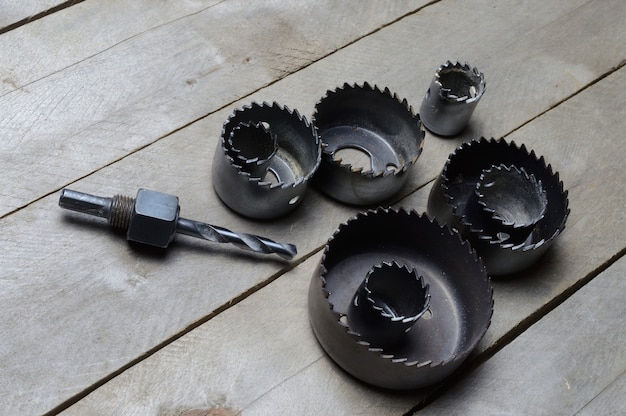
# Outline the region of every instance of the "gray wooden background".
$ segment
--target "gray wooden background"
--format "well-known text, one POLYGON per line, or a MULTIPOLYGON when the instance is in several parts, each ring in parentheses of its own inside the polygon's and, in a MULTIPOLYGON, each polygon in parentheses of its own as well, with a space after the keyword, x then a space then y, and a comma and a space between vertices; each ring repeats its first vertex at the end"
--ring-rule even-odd
POLYGON ((498 0, 306 1, 184 0, 1 1, 0 11, 0 414, 216 416, 269 414, 396 415, 503 415, 609 415, 626 414, 626 279, 626 218, 624 158, 626 151, 626 1, 592 0, 503 2, 498 0), (316 101, 328 90, 347 82, 367 82, 389 88, 418 109, 435 69, 448 59, 467 61, 485 73, 488 89, 463 135, 446 140, 427 134, 424 151, 394 206, 424 211, 431 184, 451 151, 462 142, 480 137, 504 137, 526 145, 547 158, 569 189, 571 213, 564 234, 538 264, 516 279, 494 281, 495 310, 492 324, 462 376, 429 390, 398 393, 373 389, 349 377, 332 362, 317 343, 308 323, 306 292, 325 243, 337 226, 358 212, 312 191, 296 211, 278 221, 258 222, 239 217, 224 206, 213 192, 210 166, 224 120, 236 108, 254 101, 277 101, 310 118, 316 101), (233 248, 179 237, 162 257, 138 251, 99 220, 68 213, 57 207, 60 190, 65 187, 101 195, 134 194, 139 186, 179 195, 183 216, 298 244, 299 255, 292 263, 242 253, 233 248))

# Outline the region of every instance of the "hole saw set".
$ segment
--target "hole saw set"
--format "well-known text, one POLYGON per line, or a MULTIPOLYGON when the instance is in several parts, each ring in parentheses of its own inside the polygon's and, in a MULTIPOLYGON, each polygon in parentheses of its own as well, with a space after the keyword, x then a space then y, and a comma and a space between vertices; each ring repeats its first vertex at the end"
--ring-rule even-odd
MULTIPOLYGON (((267 221, 287 215, 303 203, 309 183, 336 201, 354 206, 380 206, 361 212, 340 225, 329 239, 309 286, 308 301, 311 326, 322 347, 339 366, 363 382, 389 389, 419 389, 441 381, 459 367, 486 333, 493 313, 493 291, 489 276, 508 276, 524 270, 537 261, 563 231, 569 213, 567 193, 557 172, 533 151, 509 141, 483 138, 464 143, 451 153, 430 191, 427 213, 380 207, 402 189, 422 152, 426 129, 438 136, 454 136, 464 130, 486 87, 484 75, 470 65, 449 61, 438 68, 422 102, 419 114, 389 89, 367 84, 347 84, 327 92, 317 103, 310 123, 296 111, 276 103, 254 103, 235 110, 224 123, 212 166, 213 186, 221 201, 240 216, 267 221), (347 159, 356 154, 359 163, 347 159)), ((178 233, 263 254, 274 254, 290 261, 297 253, 295 246, 181 217, 178 197, 142 188, 134 198, 125 196, 102 197, 66 189, 61 191, 60 207, 106 219, 110 225, 126 230, 127 240, 165 249, 178 233)))

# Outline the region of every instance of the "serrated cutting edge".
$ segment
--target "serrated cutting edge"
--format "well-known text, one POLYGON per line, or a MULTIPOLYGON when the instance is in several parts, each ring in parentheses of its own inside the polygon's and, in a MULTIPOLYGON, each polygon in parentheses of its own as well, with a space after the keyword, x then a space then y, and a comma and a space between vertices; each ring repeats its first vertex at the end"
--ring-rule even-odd
MULTIPOLYGON (((371 269, 366 278, 375 274, 381 274, 385 272, 385 268, 399 271, 403 274, 411 277, 418 283, 420 288, 424 293, 423 299, 417 299, 423 304, 420 309, 425 311, 428 307, 431 295, 427 293, 429 285, 424 281, 423 277, 416 273, 414 269, 405 264, 401 264, 395 261, 385 261, 376 265, 371 269)), ((388 318, 392 321, 399 321, 406 322, 418 320, 421 315, 421 310, 411 314, 404 313, 399 315, 391 312, 379 303, 375 296, 375 291, 370 287, 366 287, 365 290, 367 294, 366 301, 371 304, 371 308, 379 313, 383 317, 388 318)))
MULTIPOLYGON (((396 94, 391 92, 387 86, 382 90, 376 85, 372 86, 365 81, 362 85, 345 83, 344 85, 333 90, 328 90, 324 96, 317 104, 313 117, 313 123, 315 124, 321 106, 324 100, 328 100, 349 90, 356 90, 371 91, 378 95, 385 96, 401 104, 403 110, 408 113, 417 127, 421 126, 420 117, 413 110, 406 99, 402 99, 396 94)), ((334 161, 342 167, 363 175, 373 177, 391 175, 397 175, 407 170, 417 161, 423 150, 423 135, 418 142, 419 148, 415 155, 400 166, 393 169, 384 168, 376 170, 370 169, 363 171, 363 167, 355 167, 348 163, 343 163, 343 159, 335 157, 337 150, 329 150, 329 144, 323 142, 322 150, 324 154, 332 157, 334 161)))
POLYGON ((483 170, 475 189, 476 201, 495 223, 501 224, 503 228, 516 230, 533 226, 543 218, 547 205, 547 199, 541 181, 536 179, 535 174, 528 174, 524 168, 519 168, 514 165, 499 165, 483 170), (510 215, 506 215, 507 210, 498 209, 495 205, 501 201, 490 201, 494 196, 501 199, 508 195, 512 196, 514 202, 519 198, 525 198, 524 211, 520 210, 510 215), (510 178, 509 182, 504 185, 511 188, 504 190, 497 185, 498 177, 510 178), (516 193, 510 193, 511 189, 515 189, 516 193), (489 195, 490 190, 495 195, 489 195))
POLYGON ((371 268, 355 293, 349 307, 348 320, 348 325, 350 329, 372 345, 380 347, 391 346, 403 341, 417 320, 421 318, 428 309, 430 302, 429 286, 419 274, 413 268, 395 261, 383 261, 371 268))
POLYGON ((249 181, 257 181, 260 186, 266 185, 273 186, 271 182, 266 180, 269 168, 271 170, 272 159, 276 154, 278 147, 276 136, 272 134, 268 127, 260 123, 247 122, 238 124, 231 132, 227 140, 223 142, 225 153, 231 162, 232 166, 238 170, 242 175, 249 175, 249 181))
POLYGON ((407 180, 407 173, 416 162, 422 152, 425 133, 419 117, 405 99, 401 99, 387 88, 382 89, 366 82, 361 85, 345 83, 333 90, 328 90, 316 105, 312 121, 318 130, 322 143, 322 162, 319 170, 314 179, 315 186, 328 195, 340 201, 356 205, 369 205, 378 203, 390 197, 398 191, 407 180), (349 149, 360 156, 358 165, 341 157, 341 152, 349 149))
POLYGON ((518 146, 514 141, 508 142, 503 139, 483 138, 462 144, 450 154, 430 193, 428 204, 428 213, 459 231, 463 237, 469 240, 483 259, 490 275, 503 275, 516 273, 532 265, 550 246, 558 235, 563 231, 569 212, 568 194, 558 173, 553 173, 552 165, 546 164, 544 157, 538 157, 533 150, 528 151, 525 145, 518 146), (499 165, 514 166, 518 169, 522 169, 541 183, 547 200, 545 214, 538 220, 526 241, 519 243, 504 242, 485 234, 481 228, 475 226, 467 215, 472 206, 468 203, 483 171, 499 165))
POLYGON ((499 244, 504 248, 522 249, 535 224, 543 218, 547 203, 544 190, 541 181, 537 181, 534 175, 527 173, 524 168, 503 164, 496 166, 492 166, 483 170, 475 186, 473 194, 469 194, 463 216, 459 219, 469 233, 475 234, 477 239, 488 244, 499 244))
POLYGON ((326 244, 318 272, 314 273, 309 290, 309 310, 312 327, 321 345, 337 364, 356 377, 370 384, 393 389, 408 389, 424 387, 442 380, 457 368, 477 344, 489 326, 493 310, 493 292, 489 278, 480 260, 470 245, 455 232, 424 215, 411 211, 380 208, 359 214, 340 226, 326 244), (349 308, 353 297, 366 275, 375 267, 383 262, 400 265, 420 275, 429 287, 430 303, 427 311, 406 334, 406 339, 390 346, 374 345, 350 327, 349 308))
POLYGON ((439 67, 435 74, 434 81, 439 87, 439 94, 442 98, 456 102, 465 102, 469 103, 479 100, 486 89, 486 85, 483 73, 476 68, 471 66, 466 62, 462 64, 457 61, 448 61, 439 67), (460 75, 460 77, 453 77, 449 82, 445 79, 448 74, 460 75))
POLYGON ((237 125, 231 132, 224 145, 227 154, 231 156, 237 164, 243 167, 250 165, 257 166, 270 161, 278 149, 278 144, 275 135, 271 133, 270 128, 262 123, 246 122, 237 125))
POLYGON ((461 132, 467 125, 478 103, 486 90, 484 74, 466 63, 448 61, 437 69, 420 107, 420 113, 423 123, 429 131, 442 136, 452 136, 461 132))
MULTIPOLYGON (((480 206, 485 214, 479 218, 483 230, 479 232, 479 239, 489 240, 490 244, 499 243, 514 250, 524 247, 536 224, 543 219, 547 208, 547 199, 545 190, 541 181, 536 179, 534 174, 528 174, 524 168, 518 168, 514 165, 497 165, 482 171, 475 189, 475 203, 480 206)), ((474 203, 474 199, 470 198, 468 205, 474 203)))
MULTIPOLYGON (((251 218, 266 219, 279 217, 295 209, 303 199, 310 180, 318 168, 321 160, 321 142, 314 127, 296 110, 292 110, 275 102, 271 104, 264 102, 260 104, 254 102, 235 110, 228 118, 222 128, 221 138, 213 159, 212 172, 213 185, 219 197, 225 204, 238 213, 251 218), (242 159, 240 154, 231 147, 233 134, 258 134, 257 139, 266 140, 265 131, 275 140, 276 147, 268 153, 266 147, 258 146, 262 154, 258 156, 248 154, 242 159)), ((252 150, 255 146, 250 146, 248 150, 252 150)))

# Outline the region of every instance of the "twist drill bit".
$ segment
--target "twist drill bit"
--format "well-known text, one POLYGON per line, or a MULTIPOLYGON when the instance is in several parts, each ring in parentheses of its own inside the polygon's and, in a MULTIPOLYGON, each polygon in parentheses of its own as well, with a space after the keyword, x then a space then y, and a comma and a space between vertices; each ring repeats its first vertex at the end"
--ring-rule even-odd
POLYGON ((136 198, 121 195, 117 195, 111 198, 92 195, 63 188, 59 201, 59 207, 107 219, 108 223, 112 226, 127 230, 127 239, 133 241, 164 248, 168 246, 176 233, 180 233, 218 243, 230 243, 242 249, 264 254, 274 253, 286 259, 292 259, 298 251, 293 244, 278 243, 263 237, 244 233, 236 233, 224 228, 179 217, 178 197, 154 191, 143 189, 139 190, 136 198))

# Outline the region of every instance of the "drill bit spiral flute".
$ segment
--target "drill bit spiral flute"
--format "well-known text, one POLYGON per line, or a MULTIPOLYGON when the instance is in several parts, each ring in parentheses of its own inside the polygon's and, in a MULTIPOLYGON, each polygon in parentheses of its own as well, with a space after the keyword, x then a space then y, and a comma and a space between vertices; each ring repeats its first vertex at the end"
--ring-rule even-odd
POLYGON ((63 208, 99 217, 106 218, 109 224, 117 228, 127 229, 127 240, 163 248, 167 247, 176 233, 180 233, 218 243, 230 243, 242 249, 264 254, 270 254, 274 253, 286 259, 292 259, 297 253, 296 247, 292 244, 278 243, 266 238, 244 233, 236 233, 224 228, 184 218, 179 217, 180 208, 178 202, 179 197, 145 189, 139 189, 136 198, 118 195, 111 198, 92 195, 67 189, 63 189, 58 204, 63 208))

